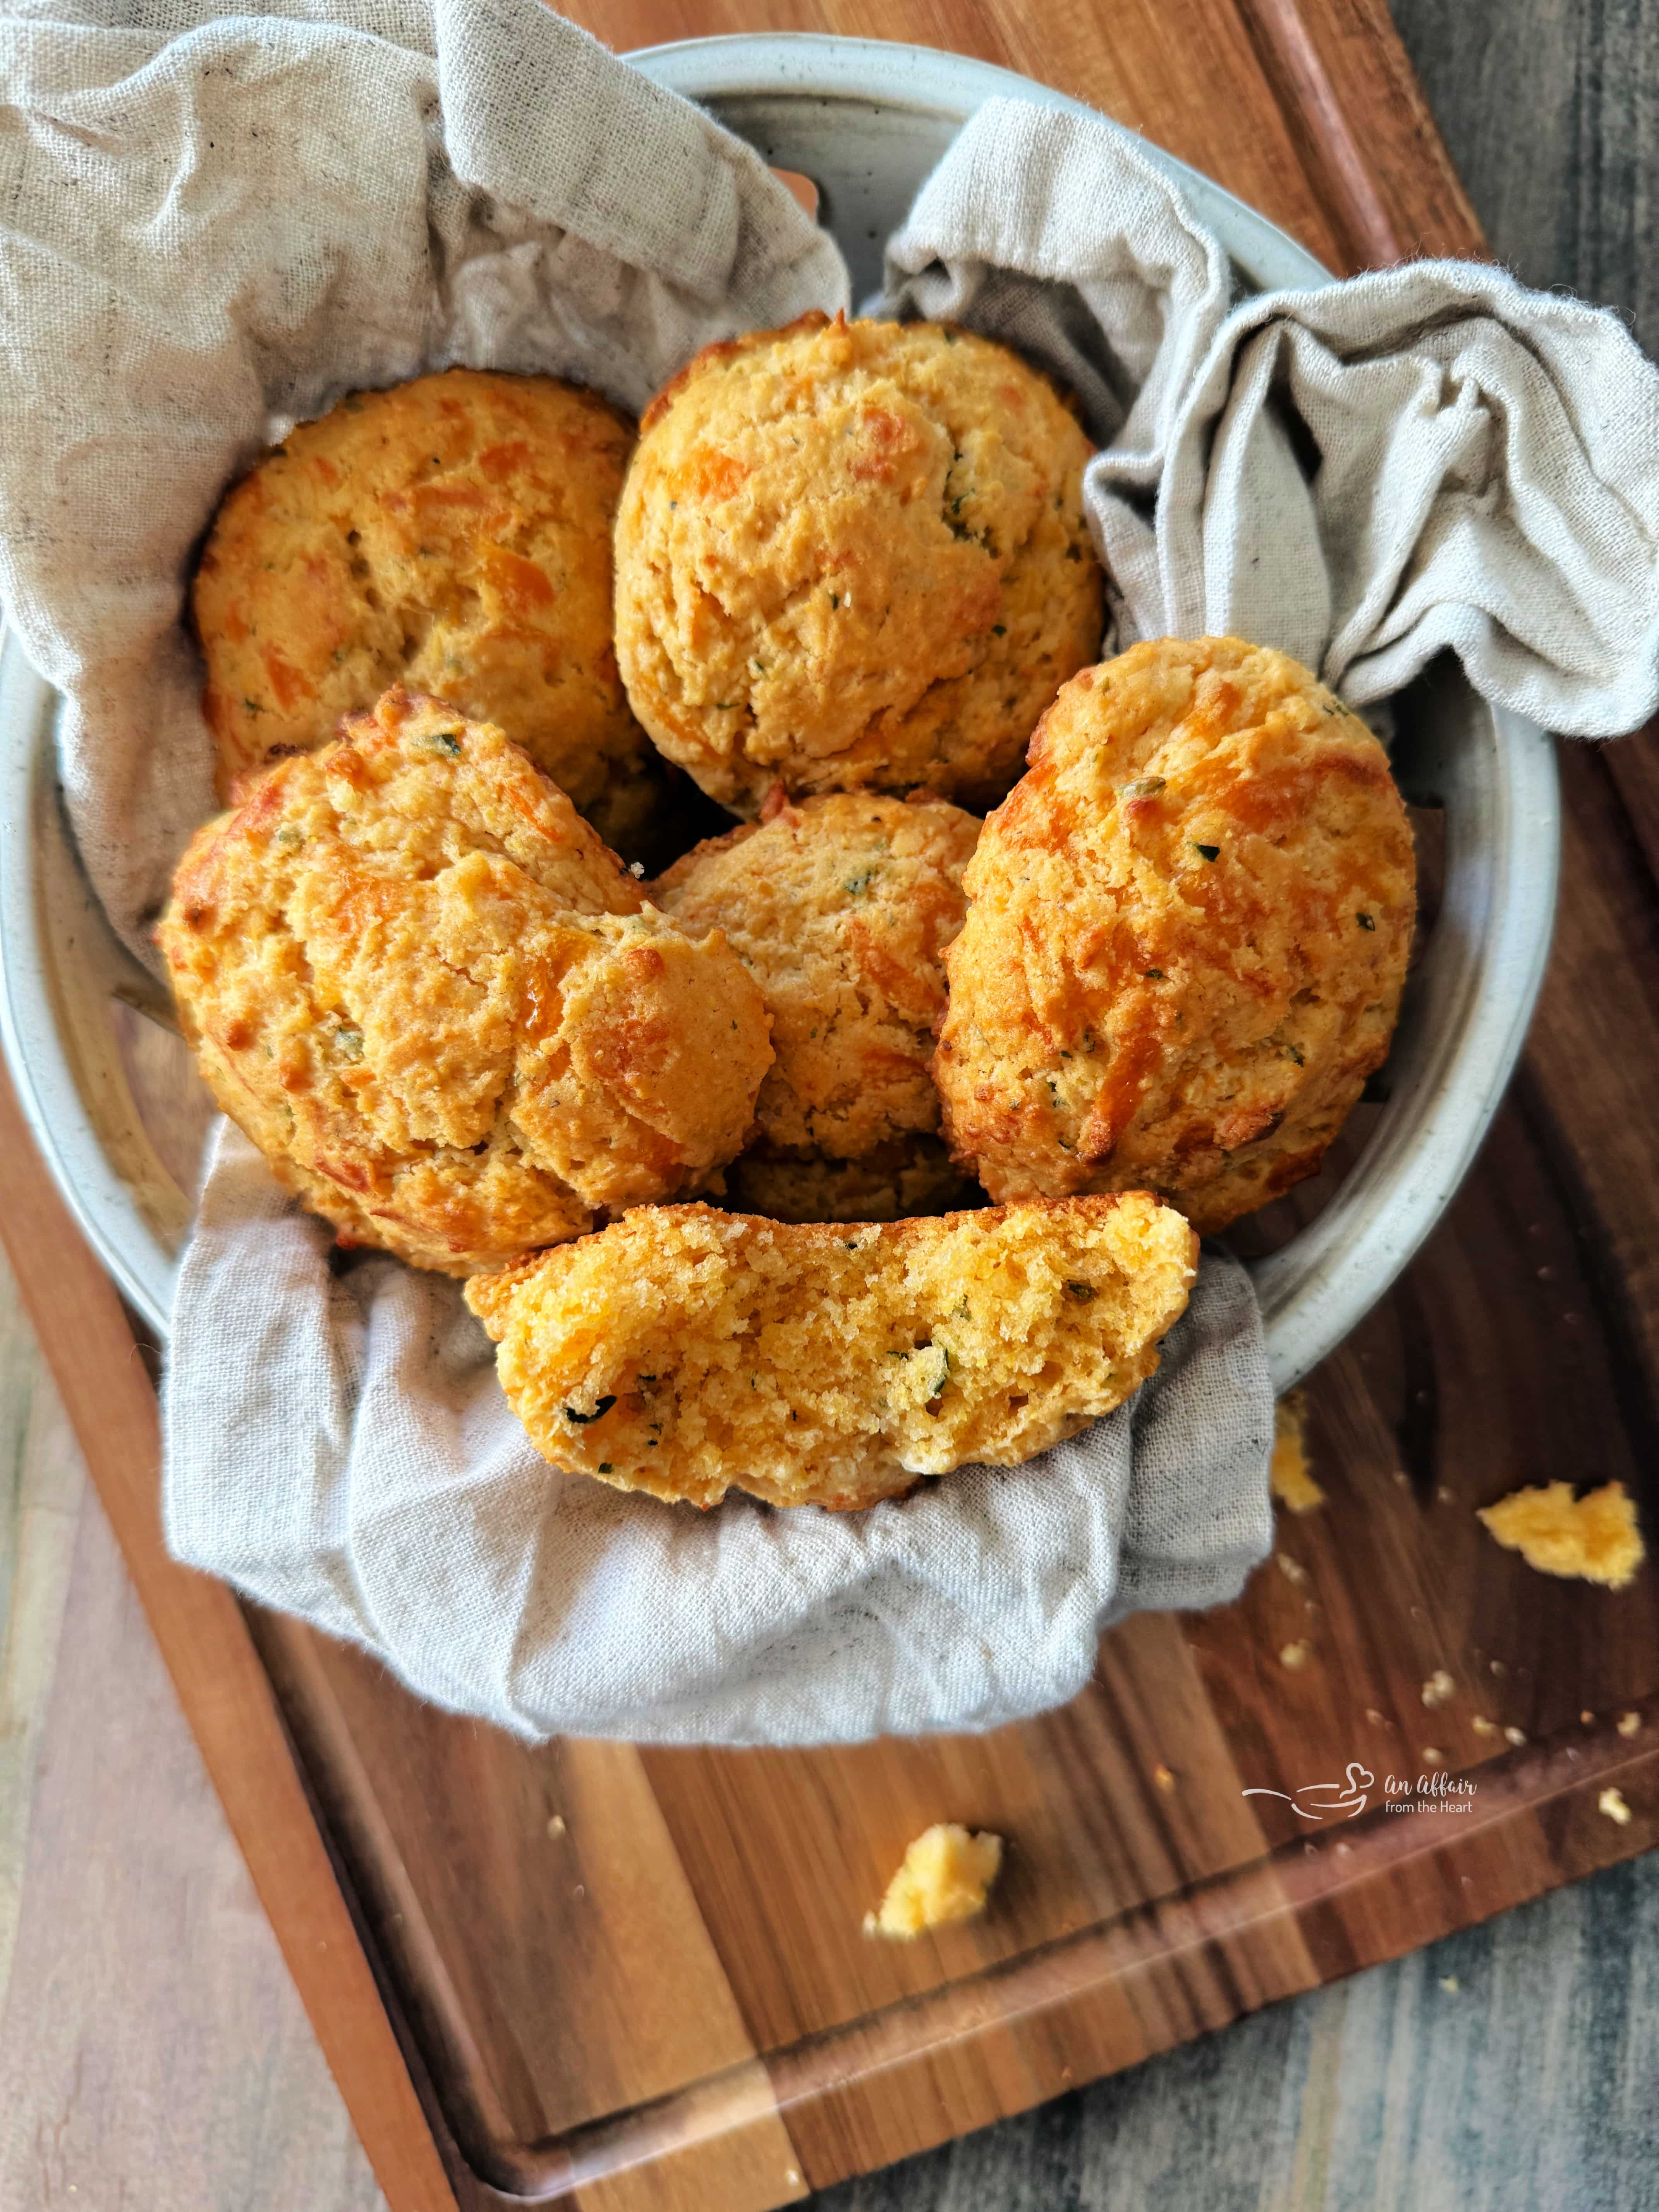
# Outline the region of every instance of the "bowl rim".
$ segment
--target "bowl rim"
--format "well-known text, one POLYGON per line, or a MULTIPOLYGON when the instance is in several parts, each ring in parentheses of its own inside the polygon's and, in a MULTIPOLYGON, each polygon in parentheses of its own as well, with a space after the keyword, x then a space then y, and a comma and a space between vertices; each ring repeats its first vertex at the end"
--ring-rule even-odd
POLYGON ((1308 289, 1334 281, 1332 272, 1297 240, 1226 188, 1138 132, 1052 87, 978 58, 906 42, 811 32, 720 33, 626 51, 623 58, 665 88, 699 105, 779 95, 860 102, 964 123, 988 99, 1006 97, 1090 119, 1123 138, 1181 189, 1257 290, 1308 289))
MULTIPOLYGON (((1522 718, 1473 702, 1473 742, 1430 747, 1414 775, 1449 805, 1448 887, 1434 938, 1448 941, 1434 981, 1439 1025, 1414 1040, 1391 1108, 1325 1209, 1278 1251, 1251 1266, 1263 1310, 1273 1387, 1281 1393, 1323 1358, 1381 1298, 1437 1223, 1485 1135, 1521 1049, 1547 962, 1559 862, 1559 799, 1552 741, 1522 718)), ((177 1261, 166 1246, 186 1226, 190 1210, 139 1122, 106 1018, 112 998, 167 1018, 167 993, 118 940, 82 871, 61 805, 54 738, 58 698, 6 630, 0 651, 0 1036, 25 1117, 76 1219, 126 1297, 165 1341, 177 1261)), ((660 44, 626 57, 665 88, 714 107, 750 100, 837 101, 926 113, 959 125, 988 98, 1005 94, 1105 123, 1178 185, 1250 281, 1263 289, 1299 289, 1332 281, 1311 253, 1212 180, 1070 97, 988 63, 915 45, 809 33, 724 36, 660 44)))

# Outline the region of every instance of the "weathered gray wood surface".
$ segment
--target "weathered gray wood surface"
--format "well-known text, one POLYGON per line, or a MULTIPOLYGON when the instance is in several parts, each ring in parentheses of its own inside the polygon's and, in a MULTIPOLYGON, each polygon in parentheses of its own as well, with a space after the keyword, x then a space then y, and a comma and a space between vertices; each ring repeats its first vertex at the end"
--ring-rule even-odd
MULTIPOLYGON (((381 2203, 251 1893, 6 1280, 0 1284, 0 2208, 186 2212, 368 2212, 381 2203)), ((1622 1868, 1408 1960, 1263 2014, 1115 2080, 818 2200, 835 2212, 1129 2212, 1129 2208, 1468 2208, 1641 2212, 1659 2203, 1659 1856, 1622 1868)), ((1401 27, 1496 251, 1523 276, 1624 307, 1649 351, 1659 350, 1659 3, 1638 0, 1395 0, 1401 27)))

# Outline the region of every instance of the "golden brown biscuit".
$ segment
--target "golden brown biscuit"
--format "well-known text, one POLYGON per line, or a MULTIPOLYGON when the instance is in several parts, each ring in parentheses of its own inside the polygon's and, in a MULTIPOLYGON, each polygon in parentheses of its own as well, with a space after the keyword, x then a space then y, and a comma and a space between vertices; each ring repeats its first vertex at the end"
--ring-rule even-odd
POLYGON ((935 1026, 945 1007, 944 950, 960 927, 966 904, 960 881, 981 826, 975 817, 942 801, 907 802, 873 794, 824 795, 792 805, 775 793, 764 820, 696 847, 653 887, 654 900, 696 939, 718 927, 759 983, 772 1017, 775 1059, 756 1106, 759 1136, 767 1147, 852 1161, 896 1139, 939 1128, 939 1103, 928 1072, 935 1026))
POLYGON ((1066 684, 1033 740, 1030 770, 987 825, 965 878, 970 912, 947 957, 951 999, 933 1067, 951 1145, 997 1200, 1145 1186, 1170 1198, 1202 1232, 1215 1231, 1311 1174, 1389 1044, 1406 970, 1415 906, 1411 827, 1380 744, 1307 670, 1281 653, 1231 639, 1146 642, 1066 684))
POLYGON ((232 799, 235 780, 290 750, 311 750, 332 737, 342 714, 366 708, 397 678, 449 700, 467 716, 503 726, 626 858, 641 857, 670 781, 626 704, 612 647, 611 526, 634 435, 629 422, 598 394, 548 378, 453 369, 386 391, 351 394, 320 419, 298 427, 227 495, 205 544, 193 589, 193 616, 208 670, 204 709, 216 743, 221 799, 232 799))
POLYGON ((617 652, 634 708, 659 745, 723 805, 752 815, 776 779, 793 792, 921 787, 981 806, 995 802, 1018 774, 1024 744, 1061 680, 1099 652, 1103 585, 1080 508, 1088 438, 1054 389, 1002 345, 939 325, 834 321, 814 313, 781 331, 754 333, 701 353, 648 409, 617 516, 617 652))
POLYGON ((603 1211, 695 1189, 739 1148, 770 1053, 760 992, 717 934, 695 945, 656 910, 559 791, 493 726, 468 724, 447 704, 396 688, 323 750, 284 761, 255 781, 243 805, 199 830, 181 862, 158 934, 198 1061, 222 1108, 265 1152, 279 1178, 354 1243, 374 1244, 447 1273, 480 1273, 533 1248, 583 1234, 603 1211))
POLYGON ((963 1209, 982 1202, 982 1196, 938 1137, 914 1133, 889 1139, 851 1161, 817 1152, 752 1143, 725 1172, 725 1202, 732 1210, 790 1223, 848 1223, 890 1221, 963 1209))
POLYGON ((466 1297, 497 1343, 501 1386, 538 1449, 556 1467, 708 1506, 734 1485, 779 1505, 863 1506, 969 1462, 1018 1465, 1119 1405, 1158 1365, 1157 1345, 1185 1307, 1196 1263, 1197 1241, 1179 1214, 1137 1193, 861 1227, 789 1225, 689 1206, 636 1210, 599 1235, 468 1285, 466 1297))

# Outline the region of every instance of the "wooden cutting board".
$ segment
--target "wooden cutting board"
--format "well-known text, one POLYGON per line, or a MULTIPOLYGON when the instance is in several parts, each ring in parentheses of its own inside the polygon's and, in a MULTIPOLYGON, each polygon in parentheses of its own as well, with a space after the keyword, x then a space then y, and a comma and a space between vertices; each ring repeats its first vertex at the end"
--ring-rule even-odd
MULTIPOLYGON (((1650 1507, 1659 1443, 1658 772, 1646 737, 1612 750, 1567 748, 1561 921, 1551 975, 1522 1073, 1451 1213, 1401 1285, 1310 1382, 1310 1449, 1327 1504, 1281 1523, 1279 1552, 1236 1606, 1200 1618, 1143 1617, 1106 1638, 1091 1686, 1066 1711, 999 1734, 817 1753, 687 1753, 568 1742, 537 1751, 421 1707, 359 1655, 266 1615, 167 1561, 160 1537, 153 1366, 0 1095, 0 1224, 72 1420, 252 1875, 393 2212, 568 2196, 592 2212, 755 2212, 942 2140, 1647 1848, 1659 1837, 1659 1588, 1650 1568, 1619 1596, 1538 1577, 1484 1536, 1473 1510, 1523 1482, 1620 1479, 1650 1507), (1007 1835, 1006 1874, 985 1920, 900 1948, 866 1942, 860 1924, 913 1833, 944 1816, 1007 1835), (1356 1765, 1370 1778, 1358 1819, 1309 1820, 1291 1800, 1356 1765), (1610 1786, 1630 1808, 1626 1823, 1597 1808, 1610 1786)), ((614 46, 762 27, 910 38, 1000 61, 1097 105, 1218 178, 1342 270, 1423 252, 1480 253, 1480 237, 1379 0, 623 0, 573 11, 614 46)), ((165 1122, 179 1079, 157 1041, 133 1038, 134 1065, 165 1122)))

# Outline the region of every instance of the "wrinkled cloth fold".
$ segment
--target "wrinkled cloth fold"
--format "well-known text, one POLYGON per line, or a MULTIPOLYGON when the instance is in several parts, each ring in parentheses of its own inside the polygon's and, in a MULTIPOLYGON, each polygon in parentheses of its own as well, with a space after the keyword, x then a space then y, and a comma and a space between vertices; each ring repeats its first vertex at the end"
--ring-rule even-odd
POLYGON ((963 129, 887 249, 883 311, 959 317, 1020 347, 1077 393, 1101 450, 1085 477, 1085 506, 1109 570, 1118 646, 1165 635, 1234 634, 1279 647, 1314 667, 1357 708, 1384 702, 1449 649, 1482 697, 1564 734, 1611 737, 1636 729, 1659 709, 1659 376, 1617 317, 1475 264, 1422 261, 1311 289, 1231 301, 1227 260, 1153 165, 1097 119, 993 100, 963 129))
MULTIPOLYGON (((271 438, 344 392, 455 362, 575 375, 635 408, 704 341, 847 302, 842 261, 750 151, 530 0, 350 0, 223 19, 177 0, 71 4, 0 17, 0 289, 11 371, 0 392, 0 592, 30 658, 65 692, 62 776, 83 857, 113 921, 137 946, 184 839, 212 804, 198 663, 179 619, 191 553, 225 484, 271 438)), ((177 1554, 375 1653, 420 1695, 533 1738, 559 1731, 664 1742, 803 1743, 997 1724, 1063 1701, 1089 1679, 1100 1627, 1136 1609, 1226 1601, 1268 1547, 1272 1406, 1260 1314, 1245 1271, 1211 1252, 1158 1375, 1123 1409, 1022 1469, 973 1468, 860 1515, 777 1512, 736 1495, 708 1516, 556 1473, 530 1451, 455 1285, 374 1257, 342 1267, 240 1135, 221 1127, 179 1279, 165 1390, 167 1529, 177 1554)), ((996 100, 964 127, 888 248, 886 306, 956 319, 1017 345, 1074 391, 1101 450, 1086 483, 1118 638, 1236 626, 1312 659, 1358 701, 1377 700, 1448 645, 1486 694, 1579 731, 1626 727, 1654 703, 1654 375, 1611 318, 1523 293, 1494 271, 1434 265, 1291 297, 1236 304, 1228 258, 1133 140, 1103 122, 996 100)))

